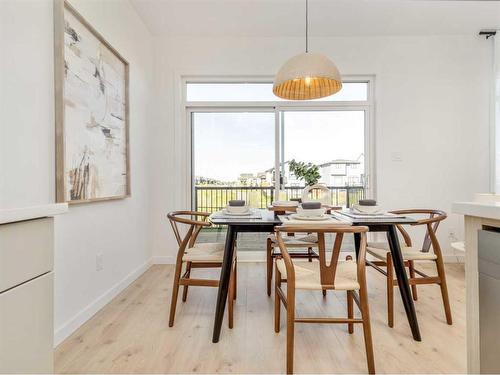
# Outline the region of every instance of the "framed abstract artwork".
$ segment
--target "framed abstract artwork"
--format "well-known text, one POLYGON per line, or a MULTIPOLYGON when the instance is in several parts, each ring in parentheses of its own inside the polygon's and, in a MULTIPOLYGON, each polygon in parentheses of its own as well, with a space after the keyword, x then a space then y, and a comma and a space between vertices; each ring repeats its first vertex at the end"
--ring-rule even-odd
POLYGON ((56 198, 57 202, 80 203, 123 198, 130 196, 129 136, 129 64, 69 3, 62 0, 56 0, 54 4, 55 43, 56 161, 56 198))

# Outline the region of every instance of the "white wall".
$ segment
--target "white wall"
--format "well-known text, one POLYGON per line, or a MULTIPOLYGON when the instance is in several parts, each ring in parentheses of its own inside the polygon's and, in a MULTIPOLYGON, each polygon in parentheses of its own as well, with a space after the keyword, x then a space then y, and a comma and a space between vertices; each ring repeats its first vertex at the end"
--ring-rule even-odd
MULTIPOLYGON (((375 101, 377 199, 385 208, 423 207, 440 208, 450 213, 452 201, 471 200, 474 193, 488 191, 489 172, 488 129, 491 46, 482 39, 474 36, 445 36, 441 37, 369 37, 313 38, 310 44, 312 50, 320 51, 332 57, 343 74, 375 74, 375 101), (393 152, 401 153, 402 161, 396 163, 390 158, 393 152)), ((153 135, 154 142, 152 163, 157 173, 152 176, 153 198, 156 203, 153 208, 153 255, 158 259, 171 260, 175 249, 173 238, 160 218, 164 212, 176 208, 185 208, 189 203, 187 181, 186 125, 180 110, 180 75, 273 75, 285 60, 302 51, 303 38, 206 38, 176 37, 172 38, 158 38, 155 43, 160 48, 156 69, 158 89, 159 113, 153 135), (165 194, 173 184, 176 190, 172 195, 165 194)), ((462 234, 462 220, 457 214, 451 216, 440 228, 440 239, 445 251, 451 251, 449 244, 450 230, 460 238, 462 234)))
POLYGON ((54 114, 53 64, 52 9, 50 1, 21 1, 9 0, 0 2, 0 187, 0 208, 14 208, 52 202, 54 198, 54 136, 53 132, 54 114))
POLYGON ((491 142, 492 156, 492 174, 491 179, 492 191, 500 195, 500 36, 495 36, 490 38, 494 52, 492 86, 492 91, 491 124, 490 122, 492 138, 491 142))
MULTIPOLYGON (((71 0, 73 5, 130 61, 131 156, 132 198, 70 207, 70 212, 56 219, 56 317, 57 341, 66 336, 144 269, 153 251, 159 261, 173 261, 176 248, 173 237, 165 219, 165 213, 176 208, 185 208, 189 201, 186 128, 180 107, 180 75, 273 75, 286 59, 302 50, 302 38, 152 38, 127 1, 71 0), (103 253, 104 271, 95 272, 96 253, 103 253)), ((486 42, 476 37, 392 37, 318 38, 311 41, 312 48, 330 55, 344 74, 374 74, 376 78, 376 157, 378 200, 387 208, 410 207, 437 207, 450 211, 451 201, 471 199, 474 192, 488 191, 488 115, 491 50, 486 42), (401 152, 402 162, 392 162, 392 152, 401 152)), ((2 0, 0 7, 0 208, 19 207, 53 202, 54 197, 53 26, 51 0, 2 0)), ((454 230, 460 238, 462 225, 459 216, 452 215, 441 229, 441 240, 447 249, 449 231, 454 230)))
MULTIPOLYGON (((56 218, 55 291, 55 314, 56 342, 58 342, 92 315, 118 291, 145 270, 151 257, 149 222, 149 184, 148 141, 151 116, 153 52, 150 34, 127 0, 72 0, 71 2, 82 14, 130 63, 130 141, 132 198, 122 200, 71 206, 68 214, 56 218), (102 253, 104 264, 103 271, 96 272, 96 253, 102 253)), ((0 5, 0 43, 1 47, 0 74, 0 208, 21 207, 53 202, 55 197, 54 170, 53 20, 51 0, 1 0, 0 5)))

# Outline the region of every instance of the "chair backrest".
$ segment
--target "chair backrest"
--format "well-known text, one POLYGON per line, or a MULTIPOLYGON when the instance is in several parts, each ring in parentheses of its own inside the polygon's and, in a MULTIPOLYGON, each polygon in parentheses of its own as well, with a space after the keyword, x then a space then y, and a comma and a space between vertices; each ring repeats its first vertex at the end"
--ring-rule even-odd
POLYGON ((285 265, 287 273, 287 278, 289 285, 295 278, 295 274, 292 261, 282 237, 282 233, 290 234, 291 233, 299 233, 303 232, 316 233, 318 237, 318 246, 321 284, 326 288, 335 289, 335 276, 342 243, 344 234, 349 233, 356 233, 360 235, 361 239, 357 262, 357 266, 358 282, 365 282, 366 233, 369 227, 361 226, 343 226, 333 225, 329 226, 323 225, 319 226, 307 225, 287 225, 275 228, 278 243, 285 265), (327 263, 326 255, 325 236, 328 232, 336 235, 329 263, 327 263))
POLYGON ((174 234, 179 246, 178 257, 182 258, 183 255, 186 249, 194 246, 196 240, 202 228, 205 227, 211 226, 211 223, 206 220, 210 214, 209 213, 193 211, 174 211, 167 214, 167 216, 172 227, 174 234), (180 230, 179 225, 180 224, 188 227, 187 232, 183 235, 180 230))
MULTIPOLYGON (((426 253, 430 251, 431 245, 434 251, 440 252, 440 247, 436 235, 440 222, 447 218, 447 214, 443 211, 435 209, 406 209, 402 210, 390 211, 395 214, 408 215, 428 215, 428 218, 417 220, 417 223, 409 224, 413 226, 424 225, 426 226, 426 231, 420 251, 426 253)), ((412 246, 411 238, 406 230, 404 229, 402 225, 397 225, 398 229, 401 233, 407 246, 412 246)))

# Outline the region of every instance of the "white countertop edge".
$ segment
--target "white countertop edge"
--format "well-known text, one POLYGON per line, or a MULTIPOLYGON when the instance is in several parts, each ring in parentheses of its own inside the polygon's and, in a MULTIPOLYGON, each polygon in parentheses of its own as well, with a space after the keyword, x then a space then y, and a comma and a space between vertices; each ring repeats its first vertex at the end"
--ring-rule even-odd
POLYGON ((492 219, 496 220, 500 220, 500 202, 455 202, 452 206, 452 212, 457 214, 461 214, 467 216, 472 216, 476 217, 492 219))
POLYGON ((49 204, 45 205, 21 208, 9 209, 0 209, 0 224, 12 223, 15 222, 40 218, 53 216, 64 213, 68 211, 68 203, 58 203, 56 204, 49 204))

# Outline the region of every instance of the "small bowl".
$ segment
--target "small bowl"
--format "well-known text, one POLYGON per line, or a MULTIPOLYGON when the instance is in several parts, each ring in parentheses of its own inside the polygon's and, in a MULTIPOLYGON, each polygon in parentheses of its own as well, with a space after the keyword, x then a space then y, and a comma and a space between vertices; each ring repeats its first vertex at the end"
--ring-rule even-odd
POLYGON ((377 206, 377 204, 376 200, 372 199, 360 199, 358 203, 361 206, 377 206))
POLYGON ((231 206, 227 205, 226 208, 227 212, 235 214, 242 214, 248 212, 249 208, 248 206, 231 206))
POLYGON ((306 217, 318 217, 324 215, 325 211, 326 211, 325 208, 311 209, 305 209, 301 207, 297 207, 297 209, 296 211, 298 215, 306 217))
POLYGON ((234 207, 238 207, 245 206, 245 200, 229 200, 228 202, 228 206, 234 207))
POLYGON ((301 205, 302 208, 307 210, 314 209, 318 209, 322 207, 322 205, 321 201, 310 201, 306 202, 302 202, 301 205))

